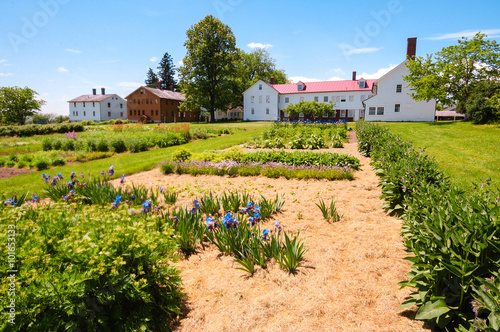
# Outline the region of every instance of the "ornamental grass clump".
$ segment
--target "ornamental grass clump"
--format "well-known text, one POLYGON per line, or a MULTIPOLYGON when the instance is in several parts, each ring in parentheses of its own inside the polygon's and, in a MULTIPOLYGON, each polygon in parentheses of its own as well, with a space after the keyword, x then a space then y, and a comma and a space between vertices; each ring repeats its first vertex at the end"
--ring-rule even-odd
POLYGON ((324 201, 321 198, 319 203, 315 203, 316 205, 321 211, 325 220, 329 222, 336 222, 342 219, 343 215, 338 212, 336 206, 336 201, 334 200, 331 201, 329 206, 326 205, 324 201))

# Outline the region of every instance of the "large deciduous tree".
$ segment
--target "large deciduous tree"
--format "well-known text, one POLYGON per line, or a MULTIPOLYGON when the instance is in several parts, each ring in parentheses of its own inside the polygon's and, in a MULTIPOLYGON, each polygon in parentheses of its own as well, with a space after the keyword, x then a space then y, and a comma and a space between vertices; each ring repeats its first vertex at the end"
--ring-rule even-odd
POLYGON ((175 78, 175 66, 172 58, 167 51, 164 55, 157 68, 158 70, 158 78, 161 82, 160 89, 165 90, 172 88, 177 88, 177 81, 175 78))
POLYGON ((500 121, 500 82, 492 81, 483 81, 475 85, 469 98, 465 106, 467 118, 475 123, 481 124, 500 121))
POLYGON ((275 84, 283 84, 288 83, 288 80, 284 70, 276 69, 275 61, 265 49, 259 48, 249 53, 241 51, 241 61, 238 62, 236 78, 238 85, 238 89, 237 93, 240 98, 240 103, 242 100, 242 93, 260 79, 269 83, 271 78, 274 78, 275 84))
POLYGON ((145 82, 146 86, 149 87, 154 88, 158 88, 158 84, 159 80, 157 74, 150 68, 149 68, 145 82))
POLYGON ((471 94, 473 88, 478 82, 498 79, 500 75, 500 45, 494 40, 488 40, 486 34, 478 33, 471 39, 465 38, 458 40, 458 44, 446 47, 433 55, 429 55, 425 58, 419 57, 408 59, 407 64, 409 74, 403 77, 413 90, 411 94, 414 99, 418 101, 434 99, 438 102, 445 105, 457 104, 457 112, 464 113, 466 104, 471 94))
POLYGON ((24 125, 28 116, 32 116, 40 111, 41 106, 45 104, 45 100, 37 100, 36 97, 39 93, 27 87, 23 88, 17 87, 2 87, 0 90, 0 121, 4 123, 17 123, 21 125, 24 125))
POLYGON ((183 61, 183 66, 179 68, 180 76, 179 84, 182 91, 186 96, 186 100, 180 105, 183 110, 198 110, 201 106, 209 112, 211 121, 213 121, 216 109, 224 110, 231 104, 237 102, 238 98, 237 94, 238 88, 234 78, 237 64, 241 56, 236 46, 236 40, 231 28, 210 14, 187 30, 187 40, 184 45, 188 49, 183 61))

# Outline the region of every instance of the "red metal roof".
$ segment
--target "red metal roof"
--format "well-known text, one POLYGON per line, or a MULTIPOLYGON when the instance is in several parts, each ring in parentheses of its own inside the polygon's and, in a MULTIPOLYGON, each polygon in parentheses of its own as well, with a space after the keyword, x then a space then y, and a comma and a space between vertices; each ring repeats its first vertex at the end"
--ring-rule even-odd
POLYGON ((366 88, 359 88, 358 81, 349 80, 341 81, 308 82, 304 83, 305 88, 301 91, 297 91, 297 83, 287 84, 278 84, 270 85, 281 94, 308 93, 332 92, 353 91, 371 91, 373 83, 377 80, 375 79, 368 79, 370 80, 365 80, 366 84, 366 88))
POLYGON ((183 101, 185 100, 185 95, 179 92, 175 92, 170 90, 162 90, 154 88, 146 87, 140 87, 149 91, 159 97, 165 99, 183 101))

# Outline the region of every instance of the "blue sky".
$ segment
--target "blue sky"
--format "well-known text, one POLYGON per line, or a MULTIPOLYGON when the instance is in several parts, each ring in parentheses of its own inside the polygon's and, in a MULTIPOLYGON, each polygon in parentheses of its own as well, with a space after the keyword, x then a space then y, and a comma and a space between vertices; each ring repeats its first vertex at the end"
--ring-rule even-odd
POLYGON ((185 0, 96 1, 60 0, 2 0, 0 6, 0 86, 27 86, 40 93, 40 97, 48 102, 42 112, 68 115, 67 101, 83 94, 90 94, 93 88, 105 87, 107 92, 125 97, 144 82, 149 67, 155 68, 166 51, 172 56, 175 64, 179 66, 185 53, 186 30, 209 14, 214 15, 230 26, 236 37, 238 47, 248 52, 255 46, 266 47, 281 69, 294 81, 350 79, 353 71, 366 78, 377 78, 405 59, 407 37, 417 37, 417 55, 424 56, 456 43, 460 36, 472 35, 478 30, 500 41, 500 2, 496 0, 470 2, 462 1, 393 0, 375 1, 341 1, 185 0))

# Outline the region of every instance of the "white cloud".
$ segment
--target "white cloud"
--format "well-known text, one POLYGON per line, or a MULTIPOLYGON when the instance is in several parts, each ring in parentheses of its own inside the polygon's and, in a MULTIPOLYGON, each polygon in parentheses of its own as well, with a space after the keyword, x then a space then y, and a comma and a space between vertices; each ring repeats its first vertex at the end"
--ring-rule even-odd
POLYGON ((178 66, 183 66, 184 65, 182 60, 180 60, 177 62, 178 66))
POLYGON ((68 72, 68 69, 67 69, 63 67, 59 67, 58 70, 60 72, 68 72))
POLYGON ((139 87, 143 85, 142 83, 132 82, 120 82, 119 81, 118 86, 129 89, 134 89, 139 87))
POLYGON ((80 54, 82 53, 82 51, 74 49, 71 49, 69 48, 64 50, 71 53, 80 54))
POLYGON ((351 45, 344 43, 342 43, 338 45, 342 50, 344 54, 345 55, 362 54, 369 53, 373 53, 378 51, 382 49, 382 48, 373 47, 357 48, 356 48, 351 45))
POLYGON ((0 63, 3 63, 7 61, 6 59, 0 59, 0 63))
POLYGON ((14 75, 11 73, 6 73, 0 72, 0 77, 5 77, 14 75))
POLYGON ((151 57, 149 61, 154 62, 155 62, 159 59, 156 57, 151 57))
POLYGON ((376 72, 372 74, 369 74, 365 72, 360 75, 358 75, 359 78, 370 79, 378 79, 390 71, 391 70, 393 69, 398 65, 390 64, 388 68, 381 68, 376 72))
POLYGON ((272 47, 274 45, 269 44, 265 44, 252 42, 253 43, 248 44, 247 46, 251 48, 263 48, 263 49, 272 47))
POLYGON ((458 32, 449 33, 437 35, 430 37, 423 38, 423 39, 432 40, 438 40, 455 39, 457 40, 462 38, 463 37, 471 38, 472 37, 479 32, 481 32, 485 34, 490 38, 496 37, 500 37, 500 29, 487 29, 485 30, 465 30, 458 32))
POLYGON ((336 76, 329 78, 328 81, 342 81, 346 79, 336 76))
POLYGON ((296 83, 300 81, 305 83, 306 82, 318 82, 323 80, 321 80, 316 78, 312 78, 301 76, 296 76, 292 77, 289 77, 289 81, 292 83, 296 83))

